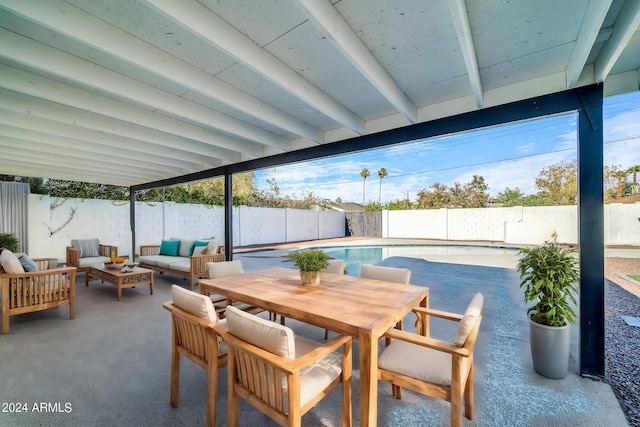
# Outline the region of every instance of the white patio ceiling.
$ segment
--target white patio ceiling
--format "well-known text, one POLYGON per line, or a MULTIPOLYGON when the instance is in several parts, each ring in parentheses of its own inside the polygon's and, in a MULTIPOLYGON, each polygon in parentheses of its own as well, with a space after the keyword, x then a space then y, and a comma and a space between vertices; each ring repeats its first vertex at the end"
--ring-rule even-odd
POLYGON ((604 81, 606 96, 640 89, 640 0, 447 0, 145 0, 0 0, 0 174, 54 178, 130 186, 403 126, 604 81))

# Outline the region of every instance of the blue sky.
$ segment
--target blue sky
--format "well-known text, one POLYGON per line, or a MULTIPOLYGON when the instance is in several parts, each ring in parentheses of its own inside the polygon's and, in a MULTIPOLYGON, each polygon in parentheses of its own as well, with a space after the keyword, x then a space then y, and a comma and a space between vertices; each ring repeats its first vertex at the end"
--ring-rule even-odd
MULTIPOLYGON (((315 196, 331 200, 340 197, 343 202, 363 202, 363 181, 359 173, 366 167, 372 175, 366 180, 366 201, 378 201, 380 182, 377 171, 384 167, 389 175, 382 180, 381 203, 408 197, 414 202, 418 192, 436 182, 449 185, 457 181, 463 184, 471 181, 473 175, 484 176, 491 195, 495 196, 506 188, 519 188, 526 194, 536 193, 535 179, 544 167, 566 160, 573 161, 577 155, 576 114, 568 114, 492 128, 337 157, 258 171, 255 182, 260 189, 268 189, 267 179, 274 179, 283 194, 301 195, 311 190, 315 196)), ((606 98, 604 102, 604 165, 618 165, 623 169, 640 164, 640 91, 629 94, 606 98)))

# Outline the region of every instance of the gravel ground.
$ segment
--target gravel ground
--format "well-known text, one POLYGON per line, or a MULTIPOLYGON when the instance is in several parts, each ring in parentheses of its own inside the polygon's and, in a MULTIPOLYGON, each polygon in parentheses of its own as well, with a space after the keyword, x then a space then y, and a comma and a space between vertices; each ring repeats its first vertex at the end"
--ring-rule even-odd
POLYGON ((634 327, 627 325, 620 316, 627 316, 640 317, 640 286, 619 277, 616 273, 621 274, 640 273, 640 259, 630 258, 605 258, 605 277, 609 280, 605 281, 605 377, 610 384, 631 426, 640 427, 640 327, 634 327))

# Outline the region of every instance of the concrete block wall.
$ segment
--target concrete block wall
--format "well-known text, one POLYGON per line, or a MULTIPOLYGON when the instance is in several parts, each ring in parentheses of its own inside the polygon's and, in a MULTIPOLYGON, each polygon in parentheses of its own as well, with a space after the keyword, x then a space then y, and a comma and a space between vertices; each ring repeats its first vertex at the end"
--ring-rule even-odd
MULTIPOLYGON (((382 237, 399 238, 418 238, 444 240, 495 241, 513 244, 539 244, 550 238, 555 231, 561 243, 578 244, 577 206, 555 207, 523 207, 476 209, 452 209, 393 211, 382 211, 382 237)), ((64 261, 67 247, 73 239, 98 237, 101 242, 117 246, 120 254, 131 255, 130 211, 128 202, 102 200, 62 199, 33 194, 29 198, 28 252, 34 257, 55 257, 64 261)), ((340 237, 345 236, 345 213, 337 212, 247 207, 233 208, 233 246, 290 242, 340 237)), ((224 239, 224 208, 172 203, 147 203, 137 202, 136 207, 136 254, 140 245, 160 244, 161 240, 176 237, 193 239, 214 237, 222 243, 224 239)), ((604 206, 605 244, 640 246, 640 203, 634 204, 609 204, 604 206)))
MULTIPOLYGON (((395 211, 383 211, 383 237, 396 238, 420 238, 441 240, 472 241, 495 241, 513 244, 540 244, 550 239, 553 233, 557 233, 559 243, 578 244, 578 213, 577 206, 551 206, 549 207, 522 207, 471 209, 450 209, 395 211)), ((640 203, 634 204, 607 204, 604 208, 604 245, 623 245, 640 246, 640 203)))
MULTIPOLYGON (((97 238, 103 243, 117 246, 120 255, 131 255, 130 211, 128 202, 101 200, 73 199, 61 199, 32 194, 29 198, 28 252, 34 257, 55 257, 63 261, 66 257, 66 247, 70 245, 72 239, 97 238), (55 232, 50 234, 49 228, 55 232)), ((344 213, 336 212, 248 207, 244 206, 233 209, 233 246, 241 246, 338 237, 344 237, 344 213)), ((224 207, 170 203, 154 203, 136 202, 136 254, 139 254, 139 245, 159 245, 163 239, 177 238, 196 239, 214 238, 222 244, 224 240, 224 207)))

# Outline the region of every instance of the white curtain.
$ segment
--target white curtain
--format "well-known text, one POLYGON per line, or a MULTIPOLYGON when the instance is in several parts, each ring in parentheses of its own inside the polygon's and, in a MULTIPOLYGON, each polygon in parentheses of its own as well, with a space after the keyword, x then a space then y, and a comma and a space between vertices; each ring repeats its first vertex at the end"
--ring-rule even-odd
POLYGON ((15 234, 19 241, 19 251, 28 253, 28 196, 30 193, 30 186, 26 183, 4 181, 0 181, 0 233, 10 233, 15 234))

